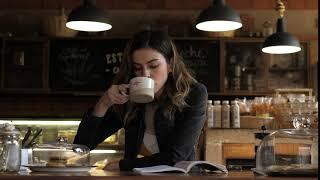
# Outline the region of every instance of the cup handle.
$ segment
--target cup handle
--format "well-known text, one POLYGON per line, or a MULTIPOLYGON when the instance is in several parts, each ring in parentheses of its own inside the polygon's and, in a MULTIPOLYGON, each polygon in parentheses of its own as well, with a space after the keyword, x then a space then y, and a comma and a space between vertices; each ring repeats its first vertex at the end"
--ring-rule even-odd
POLYGON ((119 93, 125 96, 129 96, 128 95, 127 93, 129 93, 129 90, 128 89, 130 88, 130 84, 121 84, 123 85, 118 85, 118 87, 119 93))

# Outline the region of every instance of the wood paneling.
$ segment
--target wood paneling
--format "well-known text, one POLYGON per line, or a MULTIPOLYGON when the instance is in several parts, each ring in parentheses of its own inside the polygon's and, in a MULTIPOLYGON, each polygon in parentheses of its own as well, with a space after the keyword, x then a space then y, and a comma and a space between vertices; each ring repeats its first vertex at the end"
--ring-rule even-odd
POLYGON ((285 143, 278 143, 277 145, 276 143, 275 149, 275 153, 278 155, 298 155, 299 153, 299 147, 310 147, 310 145, 304 144, 285 143))
POLYGON ((222 147, 223 149, 223 160, 235 158, 246 159, 253 159, 255 155, 255 149, 254 151, 255 144, 251 143, 223 143, 222 147))

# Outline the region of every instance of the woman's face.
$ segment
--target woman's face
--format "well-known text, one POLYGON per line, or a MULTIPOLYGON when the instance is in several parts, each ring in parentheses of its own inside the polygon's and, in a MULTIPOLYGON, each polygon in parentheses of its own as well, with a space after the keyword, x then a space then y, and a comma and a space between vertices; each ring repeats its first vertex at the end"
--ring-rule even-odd
POLYGON ((144 48, 136 50, 133 53, 133 69, 135 76, 142 76, 149 77, 155 81, 155 96, 159 96, 161 93, 164 85, 168 78, 168 74, 171 70, 170 71, 170 66, 163 55, 157 51, 150 48, 144 48))

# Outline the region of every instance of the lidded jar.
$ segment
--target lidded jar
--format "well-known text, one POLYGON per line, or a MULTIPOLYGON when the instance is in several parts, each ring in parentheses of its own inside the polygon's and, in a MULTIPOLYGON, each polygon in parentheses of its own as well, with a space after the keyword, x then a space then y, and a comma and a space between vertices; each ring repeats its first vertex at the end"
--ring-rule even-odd
POLYGON ((256 159, 256 170, 270 176, 283 176, 287 175, 298 176, 317 176, 318 166, 318 129, 282 129, 277 131, 276 131, 263 138, 257 150, 256 159))
POLYGON ((21 149, 20 136, 20 132, 19 130, 15 128, 15 126, 11 124, 6 123, 4 124, 0 124, 0 172, 15 172, 19 171, 21 163, 21 149))
POLYGON ((35 165, 39 166, 56 167, 82 167, 89 166, 90 160, 90 150, 87 146, 76 144, 68 144, 67 142, 67 138, 65 137, 59 137, 57 142, 49 144, 41 144, 35 145, 32 149, 32 164, 35 165))

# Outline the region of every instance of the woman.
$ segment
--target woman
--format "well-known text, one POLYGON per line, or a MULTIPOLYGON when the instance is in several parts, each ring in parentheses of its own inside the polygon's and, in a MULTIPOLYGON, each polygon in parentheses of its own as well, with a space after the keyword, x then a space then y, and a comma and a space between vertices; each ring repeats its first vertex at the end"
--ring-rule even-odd
POLYGON ((176 48, 169 36, 161 31, 143 31, 134 35, 133 39, 129 42, 125 50, 123 60, 119 72, 116 76, 112 86, 107 90, 94 107, 85 114, 81 123, 74 141, 75 144, 80 144, 87 145, 90 149, 94 149, 97 145, 116 132, 121 128, 125 128, 125 154, 123 159, 118 162, 108 163, 105 169, 110 170, 120 169, 121 170, 131 170, 136 167, 143 167, 163 164, 172 165, 179 161, 186 160, 194 160, 195 156, 195 149, 200 133, 205 121, 207 96, 207 91, 205 86, 199 83, 191 76, 177 52, 176 48), (145 104, 130 103, 128 95, 125 94, 130 79, 137 76, 144 76, 152 78, 155 82, 155 101, 145 104), (138 158, 138 154, 144 156, 138 158))

